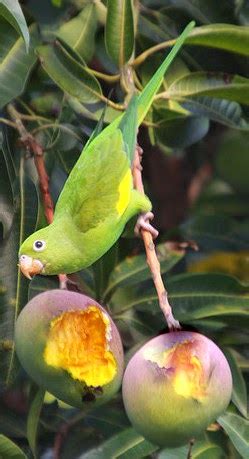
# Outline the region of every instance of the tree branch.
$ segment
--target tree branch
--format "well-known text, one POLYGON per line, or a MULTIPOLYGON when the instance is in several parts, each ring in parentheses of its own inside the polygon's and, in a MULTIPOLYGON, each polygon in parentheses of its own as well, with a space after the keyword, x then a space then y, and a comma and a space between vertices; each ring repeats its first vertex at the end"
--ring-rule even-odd
POLYGON ((36 140, 26 129, 22 122, 18 112, 10 103, 7 107, 7 110, 10 116, 15 123, 18 131, 20 135, 20 140, 28 152, 34 157, 34 161, 38 175, 39 179, 39 184, 43 203, 44 211, 46 219, 49 224, 53 221, 53 204, 51 196, 49 190, 49 178, 46 171, 45 166, 43 154, 43 148, 36 140))
POLYGON ((189 442, 189 448, 187 456, 187 459, 192 459, 193 455, 192 457, 192 451, 195 441, 195 439, 191 439, 189 442))
MULTIPOLYGON (((46 219, 48 224, 52 223, 54 215, 54 208, 52 199, 50 194, 49 187, 49 179, 48 175, 46 171, 44 159, 44 152, 42 147, 37 141, 26 129, 20 117, 22 117, 12 104, 7 105, 7 110, 12 120, 15 124, 16 128, 19 133, 21 142, 26 149, 33 157, 39 180, 39 185, 41 193, 44 211, 46 219)), ((67 277, 63 274, 59 275, 60 284, 61 288, 65 288, 67 277)))
MULTIPOLYGON (((152 276, 153 281, 157 292, 158 297, 159 305, 165 317, 169 330, 181 329, 179 322, 174 318, 171 307, 168 300, 168 294, 163 282, 161 275, 160 264, 156 252, 154 243, 152 237, 151 233, 147 230, 141 229, 141 235, 144 243, 147 259, 147 263, 150 269, 152 276)), ((134 186, 140 193, 144 194, 144 190, 141 172, 140 155, 141 148, 137 145, 133 166, 133 176, 134 186)))

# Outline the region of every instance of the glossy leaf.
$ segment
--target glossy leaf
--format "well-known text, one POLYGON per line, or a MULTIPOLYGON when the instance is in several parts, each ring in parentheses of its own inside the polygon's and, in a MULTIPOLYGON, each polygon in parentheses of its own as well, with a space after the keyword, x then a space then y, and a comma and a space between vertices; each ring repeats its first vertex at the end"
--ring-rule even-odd
POLYGON ((31 46, 28 54, 26 51, 23 40, 12 26, 2 18, 0 18, 0 54, 1 58, 0 63, 0 108, 22 93, 24 89, 31 70, 36 60, 36 58, 32 44, 37 41, 37 29, 35 25, 30 27, 31 41, 31 46))
POLYGON ((33 384, 31 387, 30 400, 30 404, 28 416, 27 421, 27 436, 31 450, 35 459, 37 457, 36 452, 36 445, 37 433, 40 416, 41 411, 43 404, 45 390, 33 384))
POLYGON ((177 39, 173 47, 161 65, 154 74, 152 79, 148 83, 139 97, 139 101, 138 120, 143 120, 147 113, 151 98, 156 94, 160 87, 163 82, 166 73, 175 58, 185 42, 191 31, 195 25, 194 21, 191 21, 185 28, 181 34, 177 39))
POLYGON ((13 219, 13 215, 14 211, 13 207, 12 190, 10 180, 3 155, 1 150, 0 159, 0 168, 1 172, 0 189, 0 222, 3 226, 3 239, 7 235, 11 227, 13 219))
MULTIPOLYGON (((34 230, 36 225, 37 199, 36 189, 31 181, 25 177, 23 160, 20 164, 20 181, 16 178, 14 184, 17 190, 13 198, 15 201, 15 210, 10 232, 1 245, 0 259, 1 281, 1 293, 0 297, 1 311, 1 321, 0 325, 1 343, 2 345, 0 349, 1 355, 1 378, 2 384, 7 386, 12 383, 15 376, 16 360, 14 351, 13 338, 15 322, 18 314, 27 301, 28 281, 20 273, 17 269, 17 255, 20 242, 34 230)), ((6 164, 11 165, 11 154, 6 143, 3 148, 3 152, 6 164)))
POLYGON ((29 286, 29 294, 28 299, 30 300, 35 296, 45 291, 58 288, 59 286, 58 278, 55 276, 36 276, 30 281, 29 286))
MULTIPOLYGON (((237 320, 249 320, 249 309, 248 304, 249 294, 246 288, 238 282, 235 278, 220 274, 184 274, 174 276, 167 280, 167 287, 169 295, 169 300, 177 319, 185 323, 192 323, 203 318, 222 321, 224 325, 231 322, 235 325, 237 320)), ((159 309, 157 296, 154 290, 147 289, 145 294, 142 288, 128 290, 121 289, 113 295, 112 302, 112 306, 114 310, 114 316, 117 315, 120 319, 122 314, 132 308, 136 308, 142 311, 148 311, 154 314, 161 314, 159 309)))
POLYGON ((244 419, 236 414, 228 412, 227 412, 218 418, 219 425, 221 425, 228 435, 230 439, 242 457, 242 458, 247 459, 249 455, 249 421, 244 419))
MULTIPOLYGON (((141 282, 151 278, 151 274, 146 261, 146 256, 144 255, 140 255, 132 257, 128 257, 123 261, 117 265, 112 273, 106 290, 104 294, 104 302, 108 299, 115 289, 126 286, 126 285, 130 286, 141 282)), ((170 244, 164 243, 160 243, 156 248, 157 253, 158 257, 161 267, 161 272, 163 273, 168 271, 172 268, 182 259, 184 255, 184 251, 177 251, 170 248, 170 244)))
POLYGON ((229 363, 230 368, 232 373, 233 383, 233 387, 232 400, 243 416, 246 417, 248 416, 247 409, 247 391, 246 384, 236 358, 236 355, 231 348, 225 348, 224 351, 229 363))
POLYGON ((116 65, 121 68, 128 61, 132 54, 134 46, 134 28, 133 19, 132 0, 108 0, 106 25, 105 32, 105 40, 107 52, 112 58, 116 65))
POLYGON ((8 438, 1 434, 0 435, 0 457, 4 458, 5 459, 27 459, 27 457, 21 449, 13 442, 8 438))
POLYGON ((103 296, 108 284, 109 278, 114 268, 117 261, 118 255, 118 247, 116 243, 114 246, 97 261, 92 265, 94 275, 95 287, 95 293, 97 300, 102 300, 103 296))
MULTIPOLYGON (((67 97, 67 102, 74 112, 80 117, 82 117, 97 121, 99 120, 104 108, 104 104, 96 104, 88 105, 86 106, 80 103, 76 98, 72 97, 67 97)), ((116 118, 120 116, 120 111, 116 110, 115 109, 111 107, 107 107, 106 109, 105 116, 105 120, 103 120, 107 123, 110 123, 116 118)))
MULTIPOLYGON (((197 440, 194 445, 191 452, 191 459, 225 459, 225 453, 219 445, 210 442, 206 440, 197 440)), ((188 457, 189 447, 188 445, 177 448, 166 448, 161 451, 158 456, 158 459, 185 459, 188 457)))
POLYGON ((244 104, 249 104, 249 79, 236 75, 232 75, 224 73, 214 72, 194 72, 176 80, 166 91, 164 96, 175 99, 179 101, 185 101, 188 97, 205 96, 213 97, 235 101, 244 104))
MULTIPOLYGON (((229 22, 234 19, 233 12, 233 5, 223 0, 220 0, 218 4, 215 0, 209 0, 208 2, 205 0, 170 0, 170 4, 179 10, 180 10, 199 22, 204 24, 208 24, 211 22, 215 23, 220 21, 229 22)), ((162 2, 163 7, 165 2, 162 2)))
POLYGON ((63 91, 76 98, 81 102, 86 103, 94 103, 100 100, 102 93, 98 80, 79 62, 75 60, 75 56, 72 56, 64 46, 57 41, 54 45, 50 45, 38 47, 37 52, 43 67, 48 74, 63 91))
POLYGON ((192 218, 182 226, 182 236, 187 239, 195 240, 202 251, 217 250, 244 250, 248 249, 249 239, 249 221, 238 222, 237 220, 228 217, 217 215, 212 215, 210 216, 200 216, 192 218))
POLYGON ((204 116, 188 116, 175 119, 168 120, 163 118, 164 111, 162 109, 159 113, 153 112, 153 120, 159 125, 154 130, 154 135, 157 142, 158 143, 168 148, 177 149, 177 148, 181 149, 186 148, 191 145, 201 140, 207 133, 209 129, 209 121, 208 117, 204 116))
POLYGON ((205 116, 212 120, 225 125, 226 126, 233 128, 247 131, 249 129, 249 125, 248 120, 243 117, 243 113, 241 107, 237 102, 228 100, 205 96, 201 96, 197 97, 190 97, 184 101, 181 102, 182 106, 193 114, 197 116, 205 116))
POLYGON ((75 17, 69 21, 63 24, 59 29, 56 35, 64 41, 87 61, 91 59, 94 51, 94 42, 97 23, 96 10, 96 6, 94 2, 85 4, 83 8, 79 14, 75 17))
POLYGON ((88 451, 80 456, 79 459, 104 459, 108 458, 131 459, 137 459, 145 457, 154 452, 158 449, 158 447, 147 441, 132 428, 128 428, 115 435, 101 444, 101 445, 88 451))
POLYGON ((222 138, 217 150, 215 162, 215 167, 217 174, 229 184, 235 190, 244 194, 249 193, 248 175, 247 171, 249 166, 248 143, 249 139, 249 134, 242 132, 233 131, 231 132, 227 132, 222 138))
POLYGON ((240 26, 231 24, 212 24, 198 27, 197 27, 192 31, 190 36, 187 39, 187 43, 193 45, 197 45, 214 48, 220 49, 240 54, 247 56, 249 55, 249 32, 248 27, 244 26, 240 26))
POLYGON ((1 0, 0 5, 0 16, 3 16, 16 30, 22 37, 25 43, 26 48, 26 52, 28 52, 30 39, 29 32, 24 15, 20 6, 18 0, 1 0))
POLYGON ((15 438, 26 438, 26 420, 23 415, 13 411, 10 409, 6 410, 6 406, 4 402, 5 401, 1 401, 0 408, 0 432, 4 435, 8 437, 15 438))

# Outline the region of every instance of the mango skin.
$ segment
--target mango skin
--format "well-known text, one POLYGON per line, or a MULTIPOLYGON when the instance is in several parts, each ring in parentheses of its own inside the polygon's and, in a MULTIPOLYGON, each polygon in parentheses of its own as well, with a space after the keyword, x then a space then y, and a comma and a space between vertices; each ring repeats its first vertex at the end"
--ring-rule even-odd
POLYGON ((191 439, 199 436, 227 407, 231 398, 232 388, 232 378, 230 368, 224 355, 218 347, 208 338, 198 333, 180 331, 161 335, 148 342, 132 357, 125 371, 123 382, 123 400, 127 414, 134 428, 148 440, 160 446, 175 447, 187 443, 191 439), (202 365, 205 377, 204 381, 206 385, 205 395, 201 397, 185 397, 176 393, 172 383, 172 376, 175 368, 161 368, 154 362, 149 361, 147 355, 153 353, 155 355, 177 343, 181 343, 187 340, 194 341, 195 353, 202 365))
POLYGON ((123 373, 124 363, 123 349, 121 339, 118 331, 114 323, 111 318, 104 309, 94 300, 82 294, 68 291, 55 289, 41 293, 33 298, 24 308, 21 312, 17 320, 15 330, 15 344, 18 357, 24 369, 37 384, 47 390, 57 398, 70 405, 82 409, 96 406, 109 400, 117 391, 120 387, 123 373), (112 339, 109 343, 110 350, 113 354, 117 363, 117 371, 113 380, 100 388, 87 388, 83 382, 72 378, 70 374, 63 369, 47 365, 44 359, 44 351, 47 341, 51 321, 62 314, 67 311, 85 310, 90 306, 95 306, 107 315, 110 321, 112 339))

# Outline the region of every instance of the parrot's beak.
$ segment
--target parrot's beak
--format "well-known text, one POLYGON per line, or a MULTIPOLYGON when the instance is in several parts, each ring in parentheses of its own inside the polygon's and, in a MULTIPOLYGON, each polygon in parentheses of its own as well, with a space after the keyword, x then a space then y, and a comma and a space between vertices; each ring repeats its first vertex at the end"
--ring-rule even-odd
POLYGON ((44 268, 43 264, 38 260, 33 258, 26 255, 21 255, 19 259, 19 266, 24 276, 31 280, 34 275, 42 273, 44 268))

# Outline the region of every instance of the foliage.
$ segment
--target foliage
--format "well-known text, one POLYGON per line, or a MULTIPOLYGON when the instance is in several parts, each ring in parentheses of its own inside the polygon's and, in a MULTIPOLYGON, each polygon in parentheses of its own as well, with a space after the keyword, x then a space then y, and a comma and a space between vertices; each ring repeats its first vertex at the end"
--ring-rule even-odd
MULTIPOLYGON (((58 287, 58 280, 54 277, 36 277, 29 283, 17 270, 17 253, 20 242, 37 228, 46 225, 37 175, 33 160, 20 144, 17 122, 11 115, 10 104, 17 109, 21 121, 43 148, 46 167, 50 178, 50 190, 55 203, 67 177, 105 108, 104 123, 110 123, 125 108, 135 85, 138 91, 145 85, 186 24, 193 19, 198 23, 180 54, 171 66, 141 130, 139 140, 144 149, 146 188, 158 213, 157 223, 161 231, 157 250, 170 300, 177 318, 184 328, 198 330, 213 339, 226 353, 233 373, 234 389, 230 407, 193 447, 193 458, 249 458, 247 405, 249 359, 248 348, 249 303, 248 278, 248 160, 246 146, 249 137, 248 110, 249 101, 248 94, 249 14, 247 1, 116 0, 61 0, 25 1, 21 8, 17 0, 0 0, 0 104, 1 108, 0 165, 0 392, 0 456, 5 458, 52 457, 52 450, 60 458, 126 458, 155 457, 159 459, 187 457, 188 447, 161 450, 145 440, 132 429, 124 412, 120 394, 105 406, 82 413, 46 397, 42 408, 43 394, 24 373, 16 358, 13 343, 13 332, 17 315, 30 298, 41 291, 58 287), (175 207, 185 205, 182 215, 165 225, 162 216, 169 208, 166 200, 173 200, 175 207), (172 180, 164 165, 181 164, 190 176, 172 180), (174 238, 178 241, 195 241, 199 247, 198 253, 165 242, 174 238), (223 263, 202 264, 207 258, 217 253, 223 253, 223 263), (159 194, 158 182, 163 190, 169 179, 174 194, 159 194), (207 164, 212 172, 203 179, 201 173, 207 164), (184 182, 184 194, 176 199, 184 182), (190 188, 196 192, 191 199, 190 188), (230 270, 229 263, 237 257, 230 270)), ((164 323, 141 244, 137 239, 125 237, 92 267, 75 274, 72 278, 80 290, 92 296, 107 306, 121 332, 127 359, 147 340, 164 330, 164 323)))

